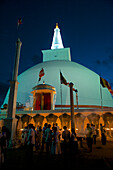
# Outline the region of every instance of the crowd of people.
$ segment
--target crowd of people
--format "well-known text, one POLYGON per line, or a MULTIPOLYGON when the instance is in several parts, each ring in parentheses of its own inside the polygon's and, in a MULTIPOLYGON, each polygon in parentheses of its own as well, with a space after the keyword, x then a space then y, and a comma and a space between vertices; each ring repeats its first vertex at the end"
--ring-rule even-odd
MULTIPOLYGON (((96 144, 96 139, 98 131, 97 130, 93 124, 87 124, 87 126, 84 132, 84 135, 82 132, 82 136, 79 132, 75 133, 75 129, 72 128, 70 132, 65 125, 62 130, 58 128, 60 127, 56 124, 58 123, 52 125, 52 128, 50 124, 45 123, 44 127, 38 126, 36 130, 34 129, 33 125, 29 125, 28 128, 29 126, 31 130, 25 129, 22 134, 22 140, 23 145, 29 144, 28 143, 29 136, 32 136, 33 140, 31 141, 32 145, 32 146, 36 146, 35 147, 35 149, 40 151, 41 154, 44 150, 47 154, 53 154, 51 155, 65 153, 65 155, 67 151, 74 152, 76 152, 78 148, 78 142, 80 142, 80 146, 83 147, 82 142, 83 138, 85 138, 87 142, 87 146, 88 146, 90 152, 92 152, 92 144, 96 144)), ((101 135, 103 139, 103 133, 101 129, 101 135)), ((33 147, 31 148, 33 149, 34 147, 33 147)))
MULTIPOLYGON (((34 150, 38 150, 40 153, 41 155, 44 151, 48 155, 52 155, 63 154, 65 155, 70 153, 71 156, 76 155, 78 148, 78 143, 80 140, 80 146, 83 147, 82 144, 83 137, 84 138, 85 138, 87 142, 87 146, 88 146, 90 152, 92 152, 92 145, 93 143, 96 144, 97 131, 94 124, 87 124, 87 126, 84 132, 84 136, 80 136, 80 134, 76 133, 75 134, 75 129, 72 128, 70 132, 65 125, 63 128, 63 130, 59 129, 59 127, 57 123, 52 125, 52 128, 50 124, 45 123, 44 127, 38 126, 36 130, 33 124, 29 124, 22 132, 21 139, 21 145, 26 148, 27 152, 27 158, 29 163, 29 161, 32 162, 33 160, 33 152, 34 150)), ((4 163, 6 152, 7 147, 9 143, 10 135, 9 131, 8 130, 4 125, 0 134, 0 164, 3 163, 4 163)), ((102 144, 106 144, 105 139, 105 131, 102 125, 100 126, 101 134, 102 144), (103 141, 104 139, 104 143, 103 141)))
MULTIPOLYGON (((63 128, 64 130, 62 131, 57 124, 57 123, 52 125, 52 128, 50 124, 45 123, 44 127, 41 130, 41 126, 38 126, 36 130, 34 129, 33 125, 30 124, 28 127, 28 129, 25 129, 22 134, 22 144, 25 145, 23 146, 28 145, 28 141, 30 142, 32 146, 32 150, 33 150, 35 145, 35 149, 40 151, 40 153, 46 151, 47 154, 51 154, 53 155, 57 154, 66 153, 69 148, 69 143, 72 147, 76 141, 77 144, 77 139, 76 134, 74 129, 73 128, 70 134, 70 132, 65 125, 63 128)), ((77 147, 76 148, 77 150, 77 147)))
POLYGON ((64 156, 65 156, 70 153, 72 154, 70 155, 75 155, 76 150, 77 152, 78 146, 75 130, 73 128, 70 134, 70 132, 65 125, 63 128, 64 128, 64 131, 62 131, 60 130, 58 125, 57 124, 53 124, 52 128, 51 125, 46 123, 45 123, 44 127, 41 130, 41 126, 38 126, 36 130, 31 123, 30 125, 29 123, 28 127, 23 130, 22 137, 22 145, 26 148, 27 152, 27 162, 31 164, 32 164, 33 160, 33 153, 34 149, 38 150, 40 153, 41 154, 46 153, 48 157, 49 156, 51 155, 53 157, 56 155, 64 154, 64 156))

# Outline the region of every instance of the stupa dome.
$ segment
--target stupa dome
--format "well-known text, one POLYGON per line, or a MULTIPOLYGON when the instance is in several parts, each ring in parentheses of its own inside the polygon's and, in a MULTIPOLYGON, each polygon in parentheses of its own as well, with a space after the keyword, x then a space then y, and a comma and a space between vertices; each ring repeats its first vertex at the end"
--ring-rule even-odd
MULTIPOLYGON (((88 105, 101 106, 100 91, 100 79, 99 75, 85 67, 75 62, 60 60, 61 61, 58 60, 54 61, 49 61, 38 64, 31 68, 27 70, 18 76, 18 82, 19 82, 17 98, 17 102, 21 102, 23 104, 30 101, 31 92, 33 87, 37 85, 39 72, 43 68, 45 73, 40 82, 40 84, 43 84, 43 80, 46 84, 49 84, 56 88, 56 105, 61 105, 61 89, 59 88, 62 88, 62 105, 70 105, 70 100, 69 87, 64 85, 60 83, 60 70, 68 82, 73 82, 74 86, 78 91, 79 101, 79 105, 88 105)), ((105 106, 112 107, 113 105, 112 97, 107 88, 103 88, 102 90, 103 96, 103 106, 105 106)), ((4 103, 8 103, 8 95, 10 94, 7 94, 4 103)), ((74 94, 74 103, 76 106, 76 98, 74 94)))
MULTIPOLYGON (((25 71, 21 74, 18 76, 18 80, 19 84, 18 86, 17 101, 25 105, 28 102, 31 107, 33 102, 32 97, 32 88, 40 84, 43 84, 43 80, 46 84, 53 86, 55 88, 56 92, 56 97, 55 108, 61 107, 69 107, 70 103, 70 94, 69 87, 62 84, 61 85, 60 78, 60 71, 68 82, 72 82, 74 84, 74 88, 78 90, 78 103, 80 108, 80 106, 84 108, 95 106, 101 106, 101 101, 100 86, 101 86, 102 92, 102 102, 103 106, 109 107, 113 107, 113 102, 112 97, 110 93, 107 88, 104 88, 100 85, 100 76, 94 72, 87 68, 75 62, 71 61, 70 49, 68 48, 64 48, 62 42, 61 36, 60 34, 60 30, 57 25, 55 30, 54 28, 54 33, 52 45, 52 49, 48 50, 44 50, 42 51, 43 55, 43 62, 32 67, 25 71), (39 74, 42 68, 43 68, 45 74, 44 75, 38 83, 39 74)), ((9 90, 4 101, 4 105, 6 102, 8 105, 9 90)), ((74 105, 76 105, 76 93, 74 93, 74 105)))

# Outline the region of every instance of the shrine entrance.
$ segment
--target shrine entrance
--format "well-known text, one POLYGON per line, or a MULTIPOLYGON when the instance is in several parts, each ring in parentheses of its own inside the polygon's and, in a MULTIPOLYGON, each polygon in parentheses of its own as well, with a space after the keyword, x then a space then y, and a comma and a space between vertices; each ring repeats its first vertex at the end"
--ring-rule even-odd
POLYGON ((55 106, 55 99, 56 91, 54 87, 50 85, 46 84, 41 84, 39 85, 38 85, 34 87, 32 92, 30 93, 33 93, 33 109, 36 110, 54 110, 55 106))
POLYGON ((51 110, 51 94, 49 93, 45 93, 43 94, 44 98, 44 109, 42 110, 51 110))

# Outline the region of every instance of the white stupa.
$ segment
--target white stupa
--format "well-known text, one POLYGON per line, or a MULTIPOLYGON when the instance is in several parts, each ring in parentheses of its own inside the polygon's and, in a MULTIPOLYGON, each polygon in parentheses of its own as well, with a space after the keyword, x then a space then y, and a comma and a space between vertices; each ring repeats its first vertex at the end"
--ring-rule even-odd
MULTIPOLYGON (((39 84, 43 84, 43 80, 46 84, 48 84, 52 86, 56 89, 56 96, 55 109, 60 108, 61 108, 61 104, 62 104, 62 108, 68 108, 70 105, 70 100, 69 87, 66 86, 60 83, 60 70, 67 81, 68 82, 73 82, 74 86, 78 91, 78 98, 79 108, 89 108, 97 107, 101 106, 100 86, 100 76, 94 72, 87 68, 75 62, 71 61, 71 59, 70 48, 64 48, 61 37, 60 30, 57 23, 55 30, 54 28, 54 32, 53 39, 51 49, 42 51, 43 55, 43 62, 34 66, 23 72, 23 73, 18 76, 18 80, 19 84, 18 87, 17 102, 19 102, 25 105, 32 106, 33 102, 32 97, 32 88, 37 85, 39 73, 43 67, 45 75, 41 78, 39 84), (61 101, 61 87, 62 89, 62 103, 61 101)), ((102 91, 102 99, 103 107, 113 107, 113 102, 112 97, 110 93, 107 88, 105 88, 101 87, 102 91)), ((3 104, 7 103, 8 104, 9 91, 8 91, 3 104)), ((74 94, 74 105, 76 105, 76 94, 74 94)))

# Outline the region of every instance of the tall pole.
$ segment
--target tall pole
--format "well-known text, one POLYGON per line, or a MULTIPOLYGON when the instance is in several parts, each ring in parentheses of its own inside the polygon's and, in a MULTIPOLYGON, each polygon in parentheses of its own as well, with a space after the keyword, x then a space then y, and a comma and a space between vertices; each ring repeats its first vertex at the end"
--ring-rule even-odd
POLYGON ((75 90, 76 94, 76 99, 77 109, 79 109, 78 102, 78 90, 77 89, 75 90))
POLYGON ((20 54, 22 42, 21 43, 20 38, 18 38, 16 44, 16 51, 15 62, 14 67, 12 80, 17 80, 18 72, 19 64, 20 54))
POLYGON ((70 102, 71 116, 71 130, 72 128, 75 129, 75 123, 74 110, 74 105, 73 92, 73 85, 72 81, 69 85, 70 89, 70 102))
POLYGON ((78 110, 78 93, 76 91, 76 96, 77 108, 78 110))
POLYGON ((15 119, 16 109, 17 94, 18 84, 19 84, 17 80, 18 72, 19 65, 20 53, 22 43, 21 42, 19 38, 18 39, 16 43, 16 52, 15 61, 13 73, 12 80, 10 82, 10 91, 8 105, 7 117, 6 121, 6 125, 9 129, 11 133, 11 140, 13 140, 15 138, 16 134, 16 126, 17 120, 15 119))
POLYGON ((61 110, 62 108, 62 86, 60 82, 60 89, 61 101, 61 110))
MULTIPOLYGON (((100 120, 104 119, 102 118, 103 112, 103 103, 102 90, 101 83, 100 85, 100 97, 101 103, 101 107, 100 120)), ((99 120, 99 134, 100 138, 101 136, 100 124, 101 124, 99 120)))
POLYGON ((100 94, 101 104, 102 114, 103 112, 103 101, 102 92, 102 88, 100 83, 100 94))

